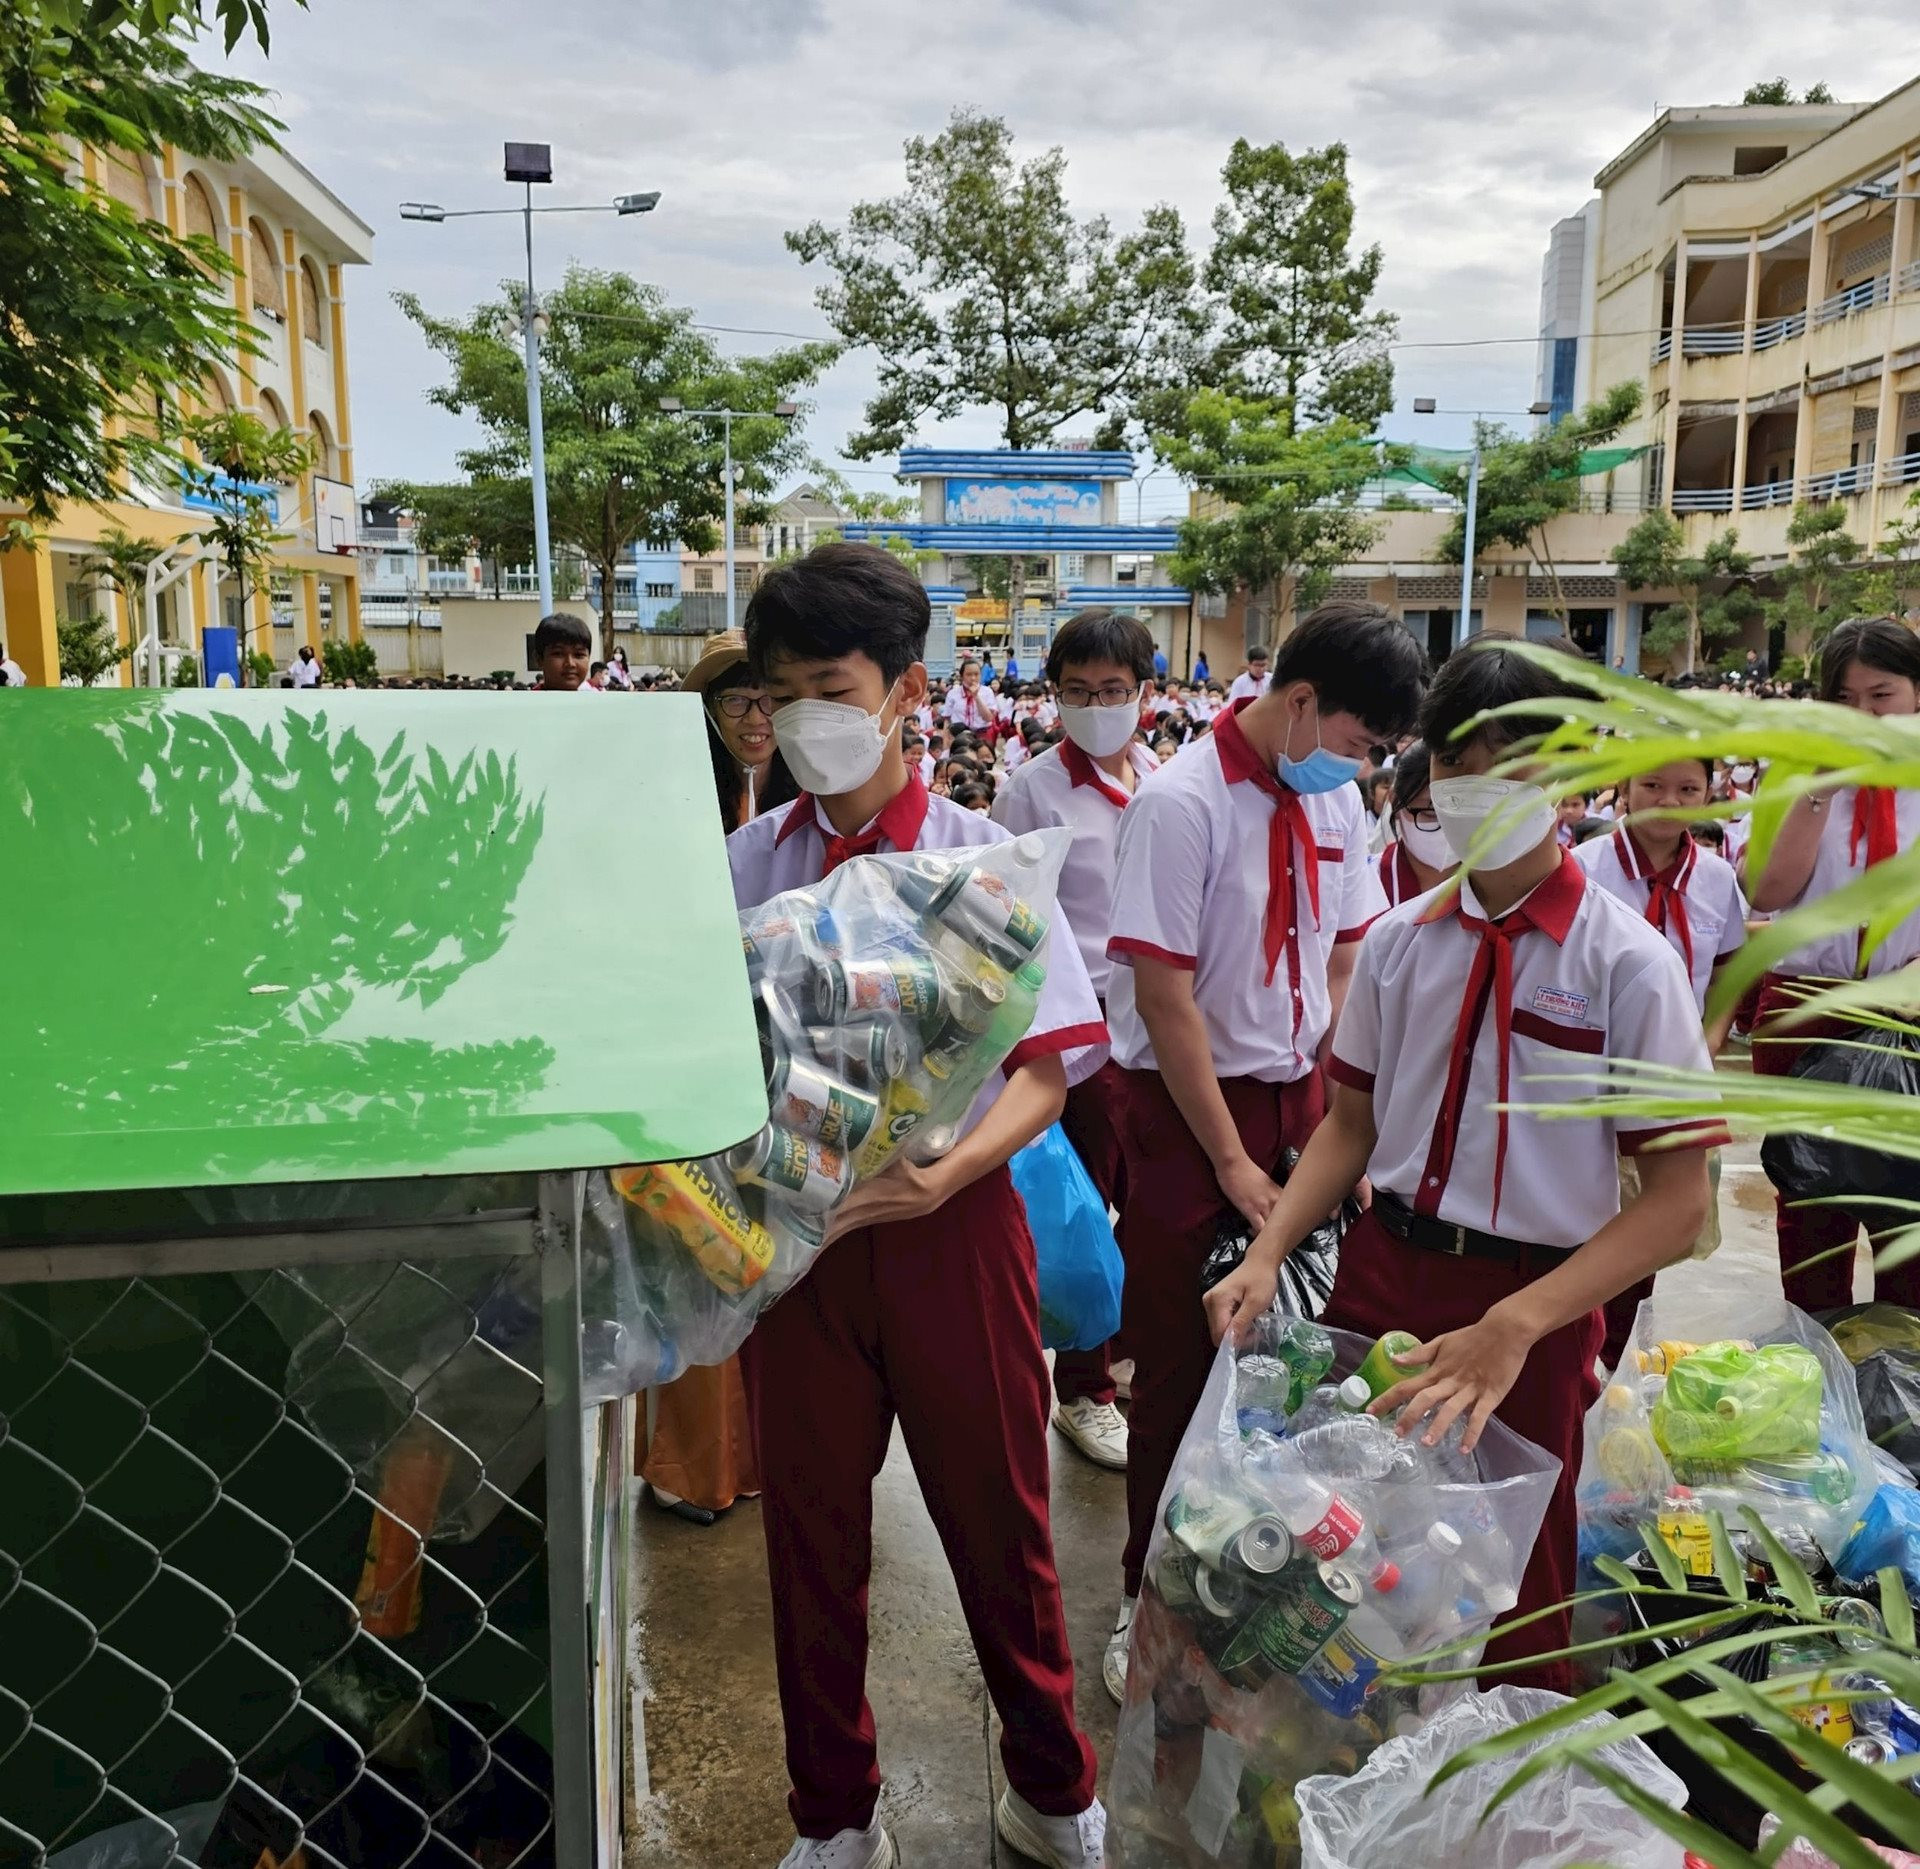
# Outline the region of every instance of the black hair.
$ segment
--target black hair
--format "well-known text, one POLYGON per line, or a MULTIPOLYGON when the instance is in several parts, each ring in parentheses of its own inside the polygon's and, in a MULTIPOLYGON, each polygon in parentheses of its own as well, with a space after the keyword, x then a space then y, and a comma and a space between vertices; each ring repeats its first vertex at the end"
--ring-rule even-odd
POLYGON ((1840 623, 1829 635, 1820 651, 1819 694, 1823 701, 1840 702, 1844 675, 1856 661, 1880 672, 1906 677, 1920 684, 1920 640, 1909 628, 1889 617, 1856 617, 1840 623))
MULTIPOLYGON (((1444 663, 1427 694, 1420 716, 1419 734, 1428 749, 1451 745, 1467 722, 1489 710, 1514 703, 1584 696, 1590 691, 1491 638, 1482 637, 1455 651, 1444 663)), ((1564 717, 1559 709, 1483 723, 1471 740, 1499 750, 1515 742, 1547 733, 1561 724, 1564 717)), ((1542 644, 1582 661, 1577 649, 1563 637, 1542 644)))
POLYGON ((955 679, 962 678, 969 667, 979 672, 982 665, 980 659, 972 657, 962 658, 957 668, 955 679))
POLYGON ((593 661, 590 666, 590 675, 597 675, 605 672, 608 665, 602 661, 593 661))
POLYGON ((572 614, 555 612, 541 618, 536 626, 533 643, 536 658, 542 657, 551 646, 572 645, 591 649, 593 639, 587 623, 572 614))
POLYGON ((1049 650, 1045 666, 1047 678, 1058 685, 1068 664, 1106 661, 1127 669, 1139 683, 1151 678, 1154 672, 1154 643, 1150 632, 1137 618, 1103 606, 1081 610, 1060 627, 1049 650))
POLYGON ((1272 668, 1270 692, 1304 680, 1312 685, 1323 712, 1352 714, 1380 739, 1395 739, 1410 728, 1418 715, 1430 672, 1427 657, 1411 633, 1385 609, 1368 603, 1337 601, 1318 606, 1283 642, 1272 668))
POLYGON ((1577 822, 1571 831, 1575 847, 1612 833, 1616 827, 1612 821, 1594 817, 1586 817, 1577 822))
POLYGON ((995 800, 992 785, 984 780, 975 780, 965 783, 950 792, 950 796, 953 803, 964 808, 970 808, 978 802, 990 807, 995 800))
POLYGON ((1724 851, 1726 840, 1726 828, 1719 820, 1707 819, 1689 825, 1689 829, 1696 842, 1709 845, 1718 850, 1724 851))
POLYGON ((1247 650, 1247 659, 1250 663, 1254 661, 1271 661, 1270 650, 1264 645, 1254 645, 1247 650))
POLYGON ((1393 769, 1393 784, 1391 811, 1396 814, 1407 809, 1411 803, 1431 783, 1431 759, 1424 741, 1414 741, 1397 756, 1393 769))
POLYGON ((785 661, 828 661, 859 652, 875 663, 890 686, 923 657, 931 616, 926 590, 910 567, 881 547, 836 540, 766 572, 747 603, 745 627, 749 665, 763 679, 772 664, 785 661))
MULTIPOLYGON (((709 681, 701 698, 709 713, 707 740, 714 785, 725 833, 739 828, 746 781, 737 761, 724 745, 710 711, 712 702, 729 688, 755 683, 757 679, 745 663, 734 664, 709 681)), ((772 758, 762 772, 754 797, 756 815, 798 798, 801 790, 776 745, 772 758)))

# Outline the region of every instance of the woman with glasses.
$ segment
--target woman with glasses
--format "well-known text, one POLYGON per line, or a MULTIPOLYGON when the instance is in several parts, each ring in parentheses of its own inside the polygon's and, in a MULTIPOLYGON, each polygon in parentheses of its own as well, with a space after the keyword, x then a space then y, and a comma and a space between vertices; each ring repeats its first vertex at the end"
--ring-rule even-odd
POLYGON ((1378 859, 1379 877, 1391 907, 1437 887, 1457 870, 1458 864, 1444 835, 1430 794, 1430 757, 1423 743, 1413 742, 1396 758, 1388 821, 1393 837, 1378 859))
POLYGON ((772 705, 763 686, 752 677, 747 668, 744 632, 736 630, 709 636, 702 655, 686 679, 683 689, 701 695, 707 719, 713 776, 724 828, 730 833, 764 811, 794 799, 800 790, 776 749, 771 723, 772 705))
MULTIPOLYGON (((639 1469, 654 1504, 694 1523, 709 1526, 740 1497, 759 1493, 743 1385, 737 1358, 720 1365, 692 1367, 674 1381, 647 1392, 648 1439, 639 1469)), ((707 721, 709 752, 723 826, 729 833, 766 810, 795 798, 799 789, 774 746, 769 697, 747 669, 744 633, 739 630, 712 635, 683 686, 701 697, 707 721)))

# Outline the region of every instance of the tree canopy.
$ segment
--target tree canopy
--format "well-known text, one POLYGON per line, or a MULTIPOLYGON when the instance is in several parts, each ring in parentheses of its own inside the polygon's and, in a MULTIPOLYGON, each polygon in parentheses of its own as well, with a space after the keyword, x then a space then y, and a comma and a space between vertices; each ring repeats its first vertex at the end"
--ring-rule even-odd
MULTIPOLYGON (((540 353, 549 522, 555 544, 571 546, 600 573, 602 654, 613 651, 615 574, 636 543, 712 550, 724 510, 722 424, 661 410, 662 398, 676 398, 689 410, 727 407, 766 412, 732 424, 738 525, 761 523, 777 479, 806 460, 799 423, 770 413, 814 381, 835 354, 829 345, 803 345, 761 357, 726 358, 685 312, 628 275, 574 267, 543 303, 552 325, 540 353)), ((512 282, 465 319, 434 316, 410 293, 395 300, 452 367, 449 380, 427 392, 437 406, 479 417, 486 440, 458 456, 459 468, 477 483, 524 480, 530 460, 524 367, 517 334, 522 287, 512 282)))
POLYGON ((485 477, 442 483, 390 480, 373 483, 372 498, 408 510, 416 522, 415 544, 430 556, 462 559, 471 551, 490 563, 497 596, 502 570, 534 562, 535 552, 530 481, 525 477, 485 477))
POLYGON ((1676 600, 1645 619, 1641 638, 1643 647, 1670 659, 1678 650, 1682 672, 1695 673, 1702 655, 1740 632, 1746 621, 1762 613, 1763 605, 1751 588, 1753 557, 1738 548, 1737 533, 1732 527, 1708 541, 1698 555, 1685 551, 1683 526, 1672 515, 1656 509, 1639 521, 1610 555, 1628 589, 1667 588, 1676 592, 1676 600))

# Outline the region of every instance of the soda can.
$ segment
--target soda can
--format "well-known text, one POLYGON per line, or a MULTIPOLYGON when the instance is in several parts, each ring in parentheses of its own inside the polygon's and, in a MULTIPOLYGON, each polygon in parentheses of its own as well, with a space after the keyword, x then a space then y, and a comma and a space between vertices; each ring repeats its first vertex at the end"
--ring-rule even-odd
POLYGON ((1878 1638, 1884 1635, 1884 1622, 1874 1605, 1861 1598, 1828 1596, 1817 1599, 1829 1622, 1834 1625, 1833 1635, 1841 1647, 1856 1652, 1869 1652, 1878 1646, 1878 1638))
POLYGON ((1189 1487, 1170 1500, 1164 1520, 1172 1539, 1201 1564, 1215 1570, 1238 1570, 1263 1578, 1281 1572, 1292 1558, 1294 1542, 1278 1516, 1258 1511, 1250 1502, 1189 1487))
POLYGON ((831 911, 802 892, 793 892, 787 897, 788 911, 778 916, 764 917, 742 932, 742 943, 750 974, 756 979, 761 968, 777 959, 788 944, 796 944, 808 958, 815 961, 839 955, 843 947, 840 932, 831 911))
POLYGON ((818 1212, 834 1207, 848 1193, 854 1179, 851 1157, 843 1150, 771 1123, 756 1136, 731 1151, 727 1159, 736 1177, 765 1187, 795 1207, 818 1212))
POLYGON ((835 1027, 849 1020, 892 1013, 917 1024, 924 1033, 936 1029, 943 1009, 944 996, 939 973, 931 959, 901 956, 883 961, 825 961, 814 967, 813 998, 815 1017, 823 1024, 835 1027))
POLYGON ((853 1021, 843 1025, 807 1027, 805 1037, 816 1061, 830 1072, 875 1093, 904 1072, 908 1061, 908 1039, 897 1023, 882 1019, 853 1021))
POLYGON ((953 885, 956 875, 954 866, 938 856, 927 853, 915 853, 907 864, 891 868, 895 891, 901 901, 916 915, 927 913, 938 898, 953 885))
POLYGON ((1046 922, 1015 895, 1003 880, 987 870, 961 870, 935 895, 927 911, 968 945, 1011 970, 1031 957, 1046 933, 1046 922))
POLYGON ((1889 1745, 1881 1739, 1872 1735, 1861 1734, 1845 1742, 1841 1749, 1848 1757, 1868 1766, 1878 1766, 1884 1764, 1895 1755, 1889 1745))
POLYGON ((836 1079, 806 1061, 787 1056, 776 1059, 767 1077, 773 1124, 842 1150, 857 1149, 878 1120, 879 1104, 875 1096, 836 1079))
POLYGON ((931 1105, 926 1089, 909 1074, 904 1072, 890 1081, 881 1097, 880 1121, 870 1133, 857 1158, 857 1173, 862 1176, 871 1175, 883 1167, 893 1152, 928 1116, 931 1105))
POLYGON ((956 1019, 950 1019, 927 1044, 920 1060, 929 1075, 944 1084, 957 1074, 976 1047, 978 1035, 956 1019))
POLYGON ((948 1010, 951 1021, 971 1034, 980 1035, 987 1032, 1005 1004, 1008 977, 1004 970, 996 968, 968 977, 962 986, 950 993, 948 1010))
POLYGON ((1348 1569, 1324 1560, 1307 1559, 1289 1566, 1279 1579, 1279 1588, 1261 1598, 1220 1655, 1220 1671, 1234 1684, 1257 1688, 1274 1671, 1296 1676, 1343 1627, 1361 1598, 1361 1583, 1348 1569))

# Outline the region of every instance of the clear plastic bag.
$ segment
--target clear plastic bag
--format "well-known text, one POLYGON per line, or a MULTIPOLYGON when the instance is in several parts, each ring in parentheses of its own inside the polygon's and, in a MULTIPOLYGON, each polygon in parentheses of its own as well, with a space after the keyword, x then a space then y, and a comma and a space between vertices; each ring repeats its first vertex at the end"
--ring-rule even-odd
POLYGON ((1908 1473, 1920 1479, 1920 1312, 1888 1303, 1876 1302, 1823 1313, 1819 1321, 1829 1329, 1843 1354, 1853 1363, 1867 1433, 1877 1448, 1901 1464, 1908 1473))
MULTIPOLYGON (((1567 1865, 1604 1862, 1612 1869, 1680 1869, 1683 1850, 1610 1791, 1576 1768, 1542 1774, 1481 1824, 1490 1800, 1537 1748, 1533 1746, 1471 1768, 1429 1794, 1427 1787, 1444 1762, 1474 1744, 1569 1703, 1557 1694, 1505 1684, 1453 1701, 1420 1731, 1389 1741, 1352 1777, 1317 1775, 1297 1785, 1302 1869, 1377 1869, 1389 1863, 1420 1869, 1561 1869, 1567 1865)), ((1642 1740, 1626 1737, 1600 1755, 1652 1797, 1677 1808, 1685 1805, 1687 1789, 1642 1740)))
MULTIPOLYGON (((1317 1770, 1353 1771, 1392 1732, 1409 1730, 1463 1689, 1457 1684, 1384 1687, 1380 1672, 1442 1644, 1473 1637, 1511 1606, 1560 1469, 1556 1460, 1494 1420, 1471 1456, 1460 1453, 1457 1433, 1430 1450, 1342 1403, 1337 1384, 1361 1367, 1369 1341, 1269 1312, 1240 1350, 1223 1344, 1163 1495, 1132 1628, 1128 1682, 1111 1777, 1109 1856, 1118 1869, 1167 1864, 1259 1869, 1295 1861, 1293 1784, 1317 1770)), ((1437 1666, 1465 1665, 1457 1653, 1437 1666)))
POLYGON ((1598 1586, 1590 1561, 1601 1552, 1623 1558, 1642 1548, 1641 1527, 1656 1530, 1695 1575, 1712 1574, 1707 1510, 1720 1510, 1738 1535, 1741 1507, 1752 1506, 1772 1530, 1808 1537, 1830 1554, 1843 1544, 1874 1491, 1877 1476, 1851 1368, 1832 1337, 1804 1312, 1782 1302, 1774 1322, 1745 1341, 1700 1345, 1660 1336, 1659 1300, 1643 1302, 1618 1371, 1587 1415, 1578 1492, 1584 1589, 1598 1586))
MULTIPOLYGON (((1774 1860, 1775 1869, 1835 1869, 1832 1859, 1817 1847, 1802 1837, 1794 1839, 1774 1860)), ((1863 1846, 1882 1858, 1894 1869, 1920 1869, 1920 1855, 1862 1838, 1863 1846)), ((1759 1839, 1761 1845, 1768 1843, 1781 1827, 1779 1819, 1769 1813, 1760 1820, 1759 1839)))
POLYGON ((732 1356, 766 1308, 807 1274, 839 1202, 898 1158, 929 1162, 954 1145, 984 1088, 1032 1022, 1049 962, 1058 878, 1071 838, 1058 829, 956 850, 875 854, 852 859, 813 887, 783 893, 740 917, 768 1081, 771 1122, 759 1134, 721 1156, 589 1175, 584 1227, 587 1400, 605 1399, 732 1356))
POLYGON ((1106 1205, 1061 1126, 1056 1122, 1014 1156, 1009 1170, 1024 1203, 1035 1244, 1043 1345, 1056 1350, 1091 1350, 1108 1341, 1119 1328, 1123 1266, 1106 1205))

